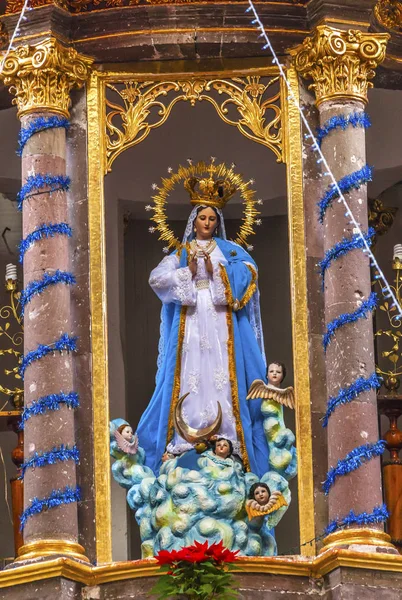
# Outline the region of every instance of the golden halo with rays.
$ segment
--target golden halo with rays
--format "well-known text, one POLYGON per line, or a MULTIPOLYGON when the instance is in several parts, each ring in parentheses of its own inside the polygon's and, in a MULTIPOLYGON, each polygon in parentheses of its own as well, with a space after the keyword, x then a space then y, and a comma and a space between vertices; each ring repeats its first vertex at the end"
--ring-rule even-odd
POLYGON ((177 172, 171 173, 169 177, 162 178, 160 186, 153 184, 152 188, 158 192, 152 198, 154 204, 145 208, 155 211, 151 219, 157 226, 148 228, 151 233, 158 231, 160 240, 164 241, 169 249, 181 250, 182 242, 174 234, 168 224, 168 217, 166 211, 169 195, 177 185, 191 177, 198 177, 212 174, 213 178, 227 180, 241 195, 243 207, 243 215, 242 222, 234 242, 247 247, 247 238, 255 233, 253 229, 259 214, 256 205, 259 201, 255 199, 255 191, 249 187, 253 184, 253 180, 245 181, 241 175, 234 172, 234 165, 228 167, 223 163, 215 165, 212 158, 210 164, 202 161, 186 166, 179 165, 177 172))

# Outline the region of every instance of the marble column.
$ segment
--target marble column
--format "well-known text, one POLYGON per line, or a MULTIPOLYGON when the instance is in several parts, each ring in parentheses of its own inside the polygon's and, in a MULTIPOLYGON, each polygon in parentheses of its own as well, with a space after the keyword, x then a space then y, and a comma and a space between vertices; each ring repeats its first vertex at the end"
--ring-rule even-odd
MULTIPOLYGON (((318 26, 313 35, 292 51, 296 68, 301 76, 313 80, 310 87, 315 93, 321 128, 334 117, 347 117, 364 111, 370 78, 374 76, 374 68, 384 59, 387 34, 368 34, 357 31, 342 31, 325 26, 318 26)), ((325 355, 325 365, 328 397, 336 397, 340 389, 350 386, 359 378, 369 378, 375 371, 373 330, 371 314, 366 317, 339 327, 328 346, 325 355)), ((350 402, 338 405, 328 419, 328 469, 334 467, 356 447, 376 443, 379 439, 376 393, 374 389, 359 394, 350 402)), ((369 257, 360 250, 354 250, 332 262, 325 275, 324 296, 325 325, 342 314, 355 312, 371 293, 369 257)), ((341 522, 352 509, 355 514, 373 513, 374 508, 383 505, 379 457, 374 457, 348 474, 337 477, 328 494, 329 521, 341 522)), ((366 166, 365 127, 348 125, 344 127, 336 126, 323 138, 321 148, 329 167, 337 181, 366 166)), ((324 547, 360 545, 373 545, 392 549, 382 523, 341 528, 324 540, 324 547)), ((345 206, 335 199, 325 211, 322 226, 324 253, 344 238, 352 237, 357 231, 345 215, 345 206)), ((355 218, 364 233, 368 230, 367 209, 367 188, 364 182, 357 189, 353 189, 345 195, 355 218)), ((330 186, 331 178, 323 176, 330 186)))
MULTIPOLYGON (((10 52, 3 71, 4 83, 14 92, 22 129, 27 130, 42 116, 42 122, 48 122, 52 116, 67 117, 70 100, 69 93, 72 87, 82 85, 88 76, 91 60, 61 45, 53 37, 34 46, 10 52)), ((24 480, 24 511, 31 509, 34 499, 41 501, 69 490, 74 501, 60 503, 50 508, 28 515, 24 529, 24 544, 19 553, 20 560, 60 554, 87 561, 84 549, 78 542, 78 511, 76 498, 79 494, 77 483, 76 460, 69 459, 26 470, 24 480)), ((24 357, 42 346, 54 348, 56 342, 65 334, 72 340, 71 284, 67 282, 57 282, 32 297, 25 306, 24 321, 24 357)), ((74 393, 74 352, 61 348, 27 364, 24 375, 24 394, 25 408, 50 396, 74 393)), ((25 462, 55 449, 75 448, 75 421, 74 410, 62 401, 57 411, 51 408, 26 420, 24 429, 25 441, 25 462)), ((22 155, 22 186, 31 177, 66 176, 66 129, 60 126, 45 129, 32 135, 25 144, 22 155)), ((30 245, 26 251, 23 263, 25 291, 34 282, 43 281, 44 275, 51 276, 58 272, 71 273, 71 247, 74 243, 74 231, 72 238, 62 234, 42 237, 30 245)), ((23 226, 23 238, 44 225, 69 223, 66 189, 59 189, 50 193, 49 189, 63 187, 56 183, 48 185, 37 183, 22 202, 23 226)))

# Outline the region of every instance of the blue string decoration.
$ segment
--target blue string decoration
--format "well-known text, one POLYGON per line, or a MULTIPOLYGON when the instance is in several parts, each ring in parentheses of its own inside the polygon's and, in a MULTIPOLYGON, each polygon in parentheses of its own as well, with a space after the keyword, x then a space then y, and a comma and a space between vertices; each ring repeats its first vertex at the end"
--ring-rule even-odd
POLYGON ((62 175, 38 174, 36 175, 30 175, 21 189, 17 194, 18 210, 22 210, 23 202, 29 197, 36 194, 30 194, 34 190, 40 190, 46 187, 51 188, 47 190, 39 193, 52 193, 56 191, 66 191, 69 189, 71 180, 68 176, 62 175))
POLYGON ((61 392, 62 393, 48 395, 33 401, 29 406, 25 407, 21 416, 20 428, 23 429, 24 423, 32 417, 37 415, 41 415, 45 414, 49 411, 55 411, 60 409, 62 405, 66 405, 68 408, 75 409, 80 406, 78 393, 74 392, 65 393, 61 392))
POLYGON ((343 313, 328 323, 323 339, 324 352, 326 351, 329 344, 338 329, 346 324, 355 322, 362 318, 367 318, 368 314, 374 310, 378 303, 378 298, 376 292, 371 292, 369 297, 366 300, 362 301, 358 309, 351 313, 343 313))
POLYGON ((330 489, 338 477, 348 474, 357 469, 365 462, 366 462, 372 458, 382 455, 386 446, 385 440, 381 440, 375 443, 369 443, 355 448, 347 454, 345 458, 338 461, 337 465, 329 470, 327 474, 327 477, 323 485, 323 490, 326 496, 328 494, 330 489))
POLYGON ((321 147, 322 140, 332 131, 339 128, 346 130, 349 125, 353 126, 354 128, 358 127, 367 128, 371 126, 371 122, 369 116, 366 112, 355 112, 348 115, 336 115, 327 120, 322 127, 317 128, 316 133, 316 140, 321 147))
POLYGON ((338 529, 353 525, 362 526, 385 522, 389 517, 389 513, 385 504, 375 507, 372 513, 363 512, 356 515, 352 509, 348 515, 341 520, 334 520, 325 528, 325 534, 328 535, 334 532, 338 529))
POLYGON ((33 456, 27 461, 21 465, 21 475, 18 479, 23 479, 25 475, 25 471, 30 468, 34 469, 38 467, 40 468, 45 466, 67 461, 72 460, 76 463, 78 463, 80 458, 80 452, 75 444, 72 448, 62 445, 54 448, 50 451, 41 453, 35 452, 33 456))
POLYGON ((27 509, 23 511, 20 521, 20 529, 22 532, 29 518, 46 510, 70 503, 81 501, 81 491, 78 486, 73 488, 67 485, 63 490, 52 490, 49 496, 40 499, 36 497, 32 499, 27 509))
POLYGON ((367 378, 361 377, 357 379, 350 385, 340 389, 336 397, 330 397, 327 403, 327 410, 323 418, 323 427, 327 427, 330 416, 338 406, 352 401, 359 395, 364 392, 372 390, 376 390, 380 388, 382 384, 381 378, 375 373, 367 378))
POLYGON ((35 242, 45 238, 55 237, 53 236, 58 235, 65 235, 68 237, 72 237, 72 228, 66 223, 62 222, 62 223, 51 224, 53 223, 44 224, 40 226, 32 232, 27 235, 19 244, 19 262, 22 263, 24 256, 27 251, 35 242))
POLYGON ((21 292, 20 302, 22 314, 24 313, 25 307, 31 300, 35 296, 40 294, 50 286, 55 285, 59 283, 63 283, 67 285, 72 285, 76 284, 76 280, 73 274, 65 271, 57 270, 53 273, 55 274, 44 273, 42 279, 30 282, 21 292))
MULTIPOLYGON (((337 182, 339 188, 343 194, 350 192, 353 189, 359 189, 364 184, 372 180, 373 167, 366 165, 360 169, 350 174, 345 176, 337 182)), ((331 206, 333 201, 339 197, 339 193, 334 184, 331 184, 320 201, 318 202, 319 212, 319 219, 320 223, 323 223, 324 217, 327 209, 331 206)))
POLYGON ((65 128, 67 131, 70 125, 68 118, 53 115, 49 117, 39 116, 29 122, 28 126, 21 128, 18 138, 18 146, 17 155, 21 157, 25 146, 29 139, 35 134, 48 129, 57 128, 65 128))
POLYGON ((67 334, 62 334, 60 338, 50 345, 45 345, 39 344, 36 349, 23 356, 21 364, 19 368, 19 373, 22 379, 28 366, 29 366, 34 362, 48 355, 57 351, 61 353, 64 351, 72 352, 77 350, 77 337, 71 337, 67 334))
POLYGON ((369 228, 363 239, 360 234, 355 234, 348 238, 344 237, 341 241, 337 243, 325 253, 323 260, 318 263, 320 270, 322 281, 322 290, 324 290, 325 273, 333 261, 335 261, 349 252, 355 249, 360 249, 365 248, 364 239, 370 247, 375 233, 374 228, 369 228))

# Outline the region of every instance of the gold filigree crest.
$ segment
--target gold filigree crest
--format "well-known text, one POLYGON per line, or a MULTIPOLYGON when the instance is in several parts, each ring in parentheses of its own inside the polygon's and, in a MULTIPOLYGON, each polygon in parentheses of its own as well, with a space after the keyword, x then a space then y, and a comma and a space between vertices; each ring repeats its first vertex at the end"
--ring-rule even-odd
POLYGON ((283 161, 283 153, 280 100, 279 77, 271 77, 249 76, 244 78, 236 77, 229 79, 213 79, 197 78, 175 81, 151 82, 127 81, 123 90, 108 82, 106 86, 109 91, 106 98, 107 113, 106 118, 107 135, 106 144, 107 165, 106 172, 110 172, 114 160, 125 150, 143 141, 152 130, 162 125, 168 118, 175 104, 180 101, 189 101, 193 107, 199 101, 208 101, 213 105, 221 119, 226 123, 236 127, 244 136, 265 146, 274 152, 278 162, 283 161), (111 93, 118 97, 118 103, 110 99, 111 93), (224 100, 218 101, 218 96, 225 96, 224 100))
POLYGON ((374 7, 374 14, 377 21, 384 27, 392 31, 402 32, 402 0, 379 0, 374 7))

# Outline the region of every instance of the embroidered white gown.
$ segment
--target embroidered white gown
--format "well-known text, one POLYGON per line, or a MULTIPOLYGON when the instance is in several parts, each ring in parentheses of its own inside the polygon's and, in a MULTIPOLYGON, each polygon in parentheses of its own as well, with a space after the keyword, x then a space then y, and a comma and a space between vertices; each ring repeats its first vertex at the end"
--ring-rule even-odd
MULTIPOLYGON (((235 451, 239 454, 239 446, 232 406, 227 343, 228 339, 228 332, 225 290, 220 274, 219 264, 226 264, 226 259, 217 245, 210 255, 213 266, 213 276, 208 275, 204 258, 197 258, 197 272, 194 279, 188 267, 179 268, 179 258, 175 255, 166 256, 151 273, 149 283, 162 302, 167 303, 174 302, 188 307, 186 317, 181 363, 180 396, 190 393, 183 403, 183 415, 187 423, 193 428, 202 428, 212 423, 217 415, 217 401, 221 403, 223 418, 219 434, 232 441, 235 451)), ((167 452, 178 453, 193 447, 176 433, 167 447, 167 452)), ((197 241, 198 245, 207 245, 208 241, 197 241)))

